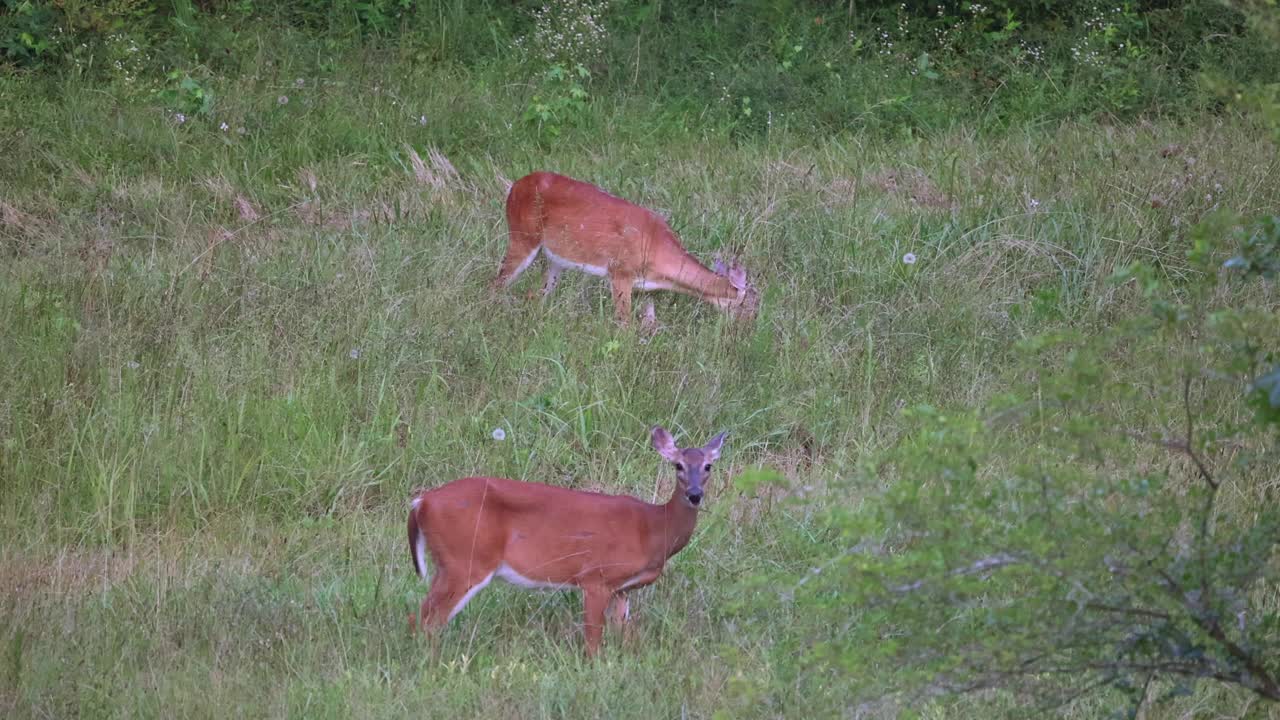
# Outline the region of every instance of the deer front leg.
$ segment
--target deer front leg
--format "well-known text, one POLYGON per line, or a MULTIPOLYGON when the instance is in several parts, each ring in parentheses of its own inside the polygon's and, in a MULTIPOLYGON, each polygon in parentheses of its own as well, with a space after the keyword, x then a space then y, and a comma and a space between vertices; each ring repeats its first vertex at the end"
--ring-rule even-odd
POLYGON ((625 327, 629 324, 631 313, 632 292, 633 288, 632 278, 627 274, 614 270, 610 270, 609 277, 611 285, 616 317, 619 324, 625 327))
POLYGON ((587 657, 592 657, 597 654, 601 643, 605 622, 606 611, 610 598, 610 594, 608 590, 602 587, 588 587, 583 589, 584 611, 584 628, 586 651, 587 657))

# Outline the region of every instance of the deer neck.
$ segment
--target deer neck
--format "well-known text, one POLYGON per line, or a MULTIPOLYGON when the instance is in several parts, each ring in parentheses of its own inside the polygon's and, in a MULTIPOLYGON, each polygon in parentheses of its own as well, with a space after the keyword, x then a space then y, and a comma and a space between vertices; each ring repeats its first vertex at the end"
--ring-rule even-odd
POLYGON ((731 283, 728 278, 705 267, 691 256, 686 255, 674 275, 677 288, 712 303, 723 306, 733 305, 741 300, 742 291, 731 283))
POLYGON ((664 562, 684 548, 689 541, 696 526, 698 510, 691 506, 682 495, 678 484, 667 504, 654 506, 657 511, 657 534, 661 541, 660 551, 664 562))

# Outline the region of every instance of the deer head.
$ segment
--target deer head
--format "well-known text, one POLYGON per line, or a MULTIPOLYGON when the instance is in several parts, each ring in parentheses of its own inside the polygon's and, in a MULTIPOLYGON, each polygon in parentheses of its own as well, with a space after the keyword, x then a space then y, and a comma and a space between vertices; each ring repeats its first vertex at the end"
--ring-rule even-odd
POLYGON ((733 287, 738 290, 739 300, 731 307, 732 311, 736 316, 747 319, 753 318, 759 306, 759 293, 753 284, 749 282, 745 267, 735 261, 730 261, 727 267, 718 254, 714 257, 713 270, 716 274, 726 278, 733 287))
POLYGON ((655 426, 652 431, 652 442, 655 449, 662 457, 673 464, 676 470, 677 478, 676 497, 682 497, 691 507, 698 508, 703 497, 703 483, 710 473, 713 463, 718 459, 722 445, 727 433, 721 432, 705 445, 701 447, 683 449, 677 448, 669 432, 660 426, 655 426))

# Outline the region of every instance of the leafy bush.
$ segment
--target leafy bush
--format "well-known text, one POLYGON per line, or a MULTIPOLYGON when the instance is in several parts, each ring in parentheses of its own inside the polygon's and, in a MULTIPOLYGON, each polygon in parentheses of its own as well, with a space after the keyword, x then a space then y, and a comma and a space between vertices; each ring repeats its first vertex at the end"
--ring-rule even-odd
POLYGON ((187 116, 208 115, 213 109, 214 95, 207 87, 188 74, 176 70, 168 73, 166 85, 154 93, 157 100, 184 122, 187 116))
POLYGON ((3 11, 0 15, 0 57, 9 62, 26 66, 37 65, 47 57, 55 47, 56 17, 51 6, 26 0, 4 0, 3 11))
POLYGON ((586 113, 589 94, 584 85, 590 80, 590 72, 581 64, 575 65, 572 73, 559 64, 551 66, 544 77, 537 94, 533 95, 523 115, 525 122, 534 126, 539 134, 552 138, 560 136, 563 126, 579 123, 586 113))
MULTIPOLYGON (((1185 264, 1135 264, 1114 276, 1123 319, 1103 328, 1048 332, 1024 343, 1025 361, 1010 379, 1011 391, 981 409, 944 411, 924 405, 908 412, 915 429, 900 441, 891 459, 867 474, 893 480, 858 513, 835 507, 828 514, 844 548, 805 578, 787 595, 796 606, 816 613, 814 643, 804 666, 814 671, 837 667, 858 695, 916 698, 942 693, 998 690, 1013 695, 1013 705, 1060 705, 1088 697, 1127 701, 1129 717, 1146 704, 1185 693, 1202 682, 1232 684, 1271 701, 1280 701, 1280 612, 1273 593, 1280 581, 1280 507, 1275 496, 1274 470, 1280 463, 1280 329, 1268 286, 1280 271, 1280 217, 1245 218, 1223 210, 1195 225, 1185 264), (876 683, 886 665, 903 668, 889 685, 876 683)), ((1237 97, 1274 113, 1268 84, 1238 92, 1237 97)), ((1105 28, 1093 37, 1119 50, 1116 34, 1105 28)), ((1112 55, 1098 69, 1115 68, 1112 55)))
POLYGON ((1215 102, 1213 90, 1200 79, 1207 74, 1224 86, 1280 76, 1280 49, 1259 40, 1261 31, 1240 7, 1209 0, 1168 2, 1046 3, 1012 0, 842 4, 780 0, 726 0, 714 3, 651 3, 638 0, 562 0, 511 4, 484 0, 232 0, 114 0, 104 3, 5 0, 0 16, 0 61, 25 69, 71 69, 150 88, 175 68, 205 65, 215 72, 239 72, 263 50, 256 38, 265 33, 310 48, 318 64, 331 66, 335 55, 364 46, 393 47, 420 63, 464 64, 502 82, 532 82, 538 101, 520 100, 521 107, 549 117, 555 104, 586 99, 560 95, 546 74, 554 67, 587 69, 593 97, 645 95, 734 134, 875 128, 935 130, 974 115, 1001 123, 1109 114, 1128 116, 1150 111, 1181 112, 1215 102))
POLYGON ((1274 216, 1248 224, 1256 231, 1226 232, 1240 220, 1225 215, 1198 227, 1190 283, 1169 282, 1147 267, 1134 266, 1116 278, 1141 293, 1149 312, 1092 337, 1076 332, 1042 336, 1027 343, 1026 383, 988 409, 946 413, 923 405, 909 413, 917 429, 901 443, 889 471, 899 478, 861 515, 836 520, 849 544, 795 599, 820 610, 824 626, 841 628, 818 643, 814 662, 835 662, 872 689, 887 693, 905 689, 874 686, 875 668, 885 662, 911 667, 917 692, 1013 689, 1060 703, 1110 688, 1127 695, 1135 706, 1150 700, 1150 687, 1176 692, 1202 680, 1237 684, 1271 700, 1280 700, 1280 615, 1267 593, 1280 581, 1280 509, 1269 480, 1280 459, 1280 391, 1276 391, 1277 355, 1262 349, 1280 344, 1280 319, 1252 300, 1248 276, 1267 272, 1246 257, 1272 257, 1280 248, 1274 216), (1245 246, 1220 270, 1222 259, 1241 236, 1245 246), (1252 418, 1241 411, 1247 401, 1260 411, 1252 418))

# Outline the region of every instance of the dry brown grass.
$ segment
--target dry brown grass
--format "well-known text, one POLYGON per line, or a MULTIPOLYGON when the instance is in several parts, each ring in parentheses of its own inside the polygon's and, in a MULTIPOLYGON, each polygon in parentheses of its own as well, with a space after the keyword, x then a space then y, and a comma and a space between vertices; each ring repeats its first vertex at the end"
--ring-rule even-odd
POLYGON ((881 170, 865 177, 863 181, 865 185, 877 189, 891 196, 908 198, 915 206, 931 209, 949 209, 954 206, 952 199, 942 192, 930 178, 919 168, 910 168, 905 170, 889 169, 881 170))
POLYGON ((97 550, 69 548, 63 547, 52 553, 24 553, 0 559, 0 596, 29 597, 40 595, 66 595, 105 591, 129 578, 138 566, 139 558, 134 554, 105 549, 97 550))

